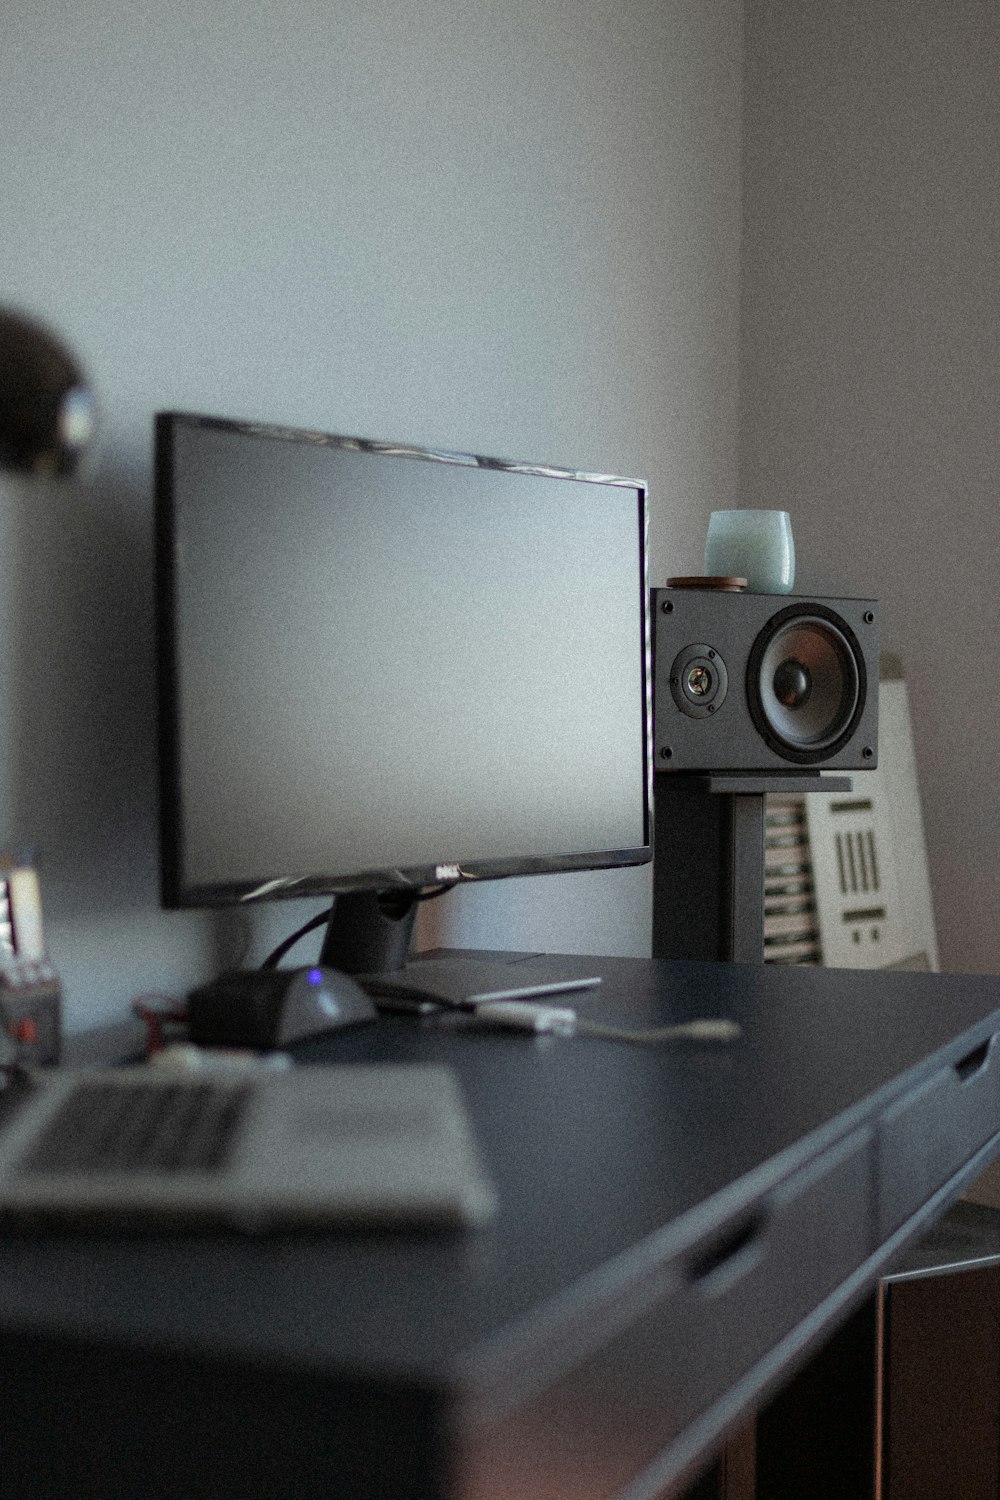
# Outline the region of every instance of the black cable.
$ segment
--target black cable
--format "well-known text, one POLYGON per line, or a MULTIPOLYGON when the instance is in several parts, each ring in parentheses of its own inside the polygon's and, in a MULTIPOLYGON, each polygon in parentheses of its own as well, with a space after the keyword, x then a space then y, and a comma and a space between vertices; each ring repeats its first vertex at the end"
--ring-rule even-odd
POLYGON ((264 969, 275 968, 288 951, 313 930, 328 923, 333 910, 332 906, 312 918, 280 943, 263 961, 260 967, 264 969))
POLYGON ((435 899, 445 894, 454 888, 460 882, 456 881, 449 881, 433 887, 424 888, 416 894, 414 899, 419 902, 435 899))

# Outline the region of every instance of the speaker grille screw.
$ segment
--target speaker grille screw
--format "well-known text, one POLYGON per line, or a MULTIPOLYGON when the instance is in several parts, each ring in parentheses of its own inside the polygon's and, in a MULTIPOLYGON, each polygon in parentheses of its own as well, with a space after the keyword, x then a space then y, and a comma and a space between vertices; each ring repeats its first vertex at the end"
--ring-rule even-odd
POLYGON ((662 612, 669 613, 673 611, 673 602, 665 599, 661 604, 662 612))
POLYGON ((672 752, 671 747, 665 746, 661 748, 660 753, 661 758, 668 759, 672 757, 672 752))
POLYGON ((873 623, 875 617, 873 612, 868 611, 863 615, 864 622, 869 624, 873 623))
POLYGON ((873 754, 873 751, 871 747, 865 746, 862 751, 863 758, 868 759, 872 758, 873 754))

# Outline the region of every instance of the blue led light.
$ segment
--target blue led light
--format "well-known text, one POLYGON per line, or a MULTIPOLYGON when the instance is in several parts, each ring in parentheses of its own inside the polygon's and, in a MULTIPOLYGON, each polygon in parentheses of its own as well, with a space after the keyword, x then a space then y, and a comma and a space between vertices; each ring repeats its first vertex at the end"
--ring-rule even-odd
POLYGON ((313 968, 307 972, 306 978, 309 984, 315 986, 321 985, 323 981, 323 974, 321 969, 317 968, 313 968))

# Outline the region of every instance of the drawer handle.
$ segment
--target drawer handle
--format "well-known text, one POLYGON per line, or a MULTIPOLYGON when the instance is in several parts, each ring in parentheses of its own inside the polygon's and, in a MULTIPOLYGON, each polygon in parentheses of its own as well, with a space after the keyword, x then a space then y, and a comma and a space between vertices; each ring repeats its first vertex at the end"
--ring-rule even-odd
POLYGON ((761 1212, 744 1221, 695 1258, 688 1267, 689 1282, 707 1295, 716 1295, 748 1272, 759 1260, 762 1252, 766 1216, 761 1212))
POLYGON ((989 1038, 971 1051, 953 1066, 962 1084, 968 1082, 987 1066, 993 1038, 989 1038))

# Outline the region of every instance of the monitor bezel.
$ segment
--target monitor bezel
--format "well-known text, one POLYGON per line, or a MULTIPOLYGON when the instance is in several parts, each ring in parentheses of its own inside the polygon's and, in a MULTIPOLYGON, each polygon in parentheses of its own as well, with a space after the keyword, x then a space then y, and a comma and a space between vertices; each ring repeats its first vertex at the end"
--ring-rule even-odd
POLYGON ((439 885, 641 865, 652 859, 652 665, 648 560, 648 489, 645 481, 609 474, 498 459, 477 454, 331 434, 311 429, 170 410, 154 414, 154 577, 158 731, 160 889, 162 906, 175 910, 307 897, 323 897, 358 891, 415 892, 439 885), (643 841, 635 846, 561 854, 481 859, 454 866, 443 851, 441 862, 338 874, 281 875, 274 871, 238 880, 203 884, 184 879, 178 665, 176 647, 176 594, 173 435, 180 425, 299 444, 333 447, 411 460, 488 469, 634 490, 636 497, 640 570, 638 612, 640 635, 637 667, 640 674, 642 718, 643 841))

